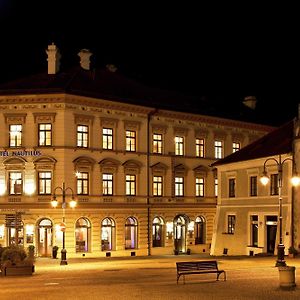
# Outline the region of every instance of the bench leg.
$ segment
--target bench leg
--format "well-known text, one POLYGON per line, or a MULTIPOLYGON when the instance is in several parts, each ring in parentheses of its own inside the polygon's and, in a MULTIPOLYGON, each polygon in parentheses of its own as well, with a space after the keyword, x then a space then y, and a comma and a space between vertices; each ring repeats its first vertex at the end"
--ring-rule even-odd
POLYGON ((217 273, 217 282, 219 280, 219 276, 223 273, 224 275, 224 281, 226 281, 226 275, 225 271, 224 271, 220 273, 217 273))

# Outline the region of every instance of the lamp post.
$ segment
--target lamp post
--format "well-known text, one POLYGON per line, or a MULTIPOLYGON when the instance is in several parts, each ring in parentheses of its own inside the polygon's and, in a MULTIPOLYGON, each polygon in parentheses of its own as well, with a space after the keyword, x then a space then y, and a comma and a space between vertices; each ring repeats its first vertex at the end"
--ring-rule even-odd
POLYGON ((65 231, 66 229, 65 218, 66 200, 67 192, 70 191, 72 199, 69 204, 71 208, 75 208, 76 204, 76 202, 74 199, 74 193, 72 189, 73 188, 67 187, 66 189, 65 184, 64 181, 62 187, 56 187, 54 190, 53 197, 53 201, 52 199, 51 204, 54 208, 58 206, 58 202, 56 198, 58 196, 62 196, 62 207, 63 213, 61 226, 61 230, 63 234, 63 246, 61 252, 61 260, 60 265, 68 265, 66 255, 67 252, 65 248, 65 231), (61 194, 57 194, 56 192, 57 190, 61 190, 61 194))
POLYGON ((266 164, 270 161, 274 161, 276 163, 278 172, 278 185, 279 207, 279 243, 277 247, 277 256, 276 267, 282 266, 286 266, 286 263, 284 257, 284 251, 285 247, 283 243, 282 228, 282 176, 283 166, 285 162, 290 161, 292 162, 293 166, 293 176, 291 180, 293 186, 299 185, 300 181, 300 178, 295 170, 293 158, 285 158, 283 161, 280 154, 278 159, 273 158, 269 158, 265 160, 264 165, 263 175, 260 179, 261 183, 265 185, 269 182, 269 178, 267 174, 266 164))

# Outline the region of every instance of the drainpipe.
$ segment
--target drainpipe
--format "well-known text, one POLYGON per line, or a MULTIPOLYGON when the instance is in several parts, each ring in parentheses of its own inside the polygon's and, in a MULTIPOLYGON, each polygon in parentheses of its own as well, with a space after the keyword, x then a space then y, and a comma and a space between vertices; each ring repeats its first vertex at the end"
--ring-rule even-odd
POLYGON ((157 109, 154 109, 147 114, 147 160, 146 164, 147 172, 147 179, 146 177, 147 184, 147 242, 148 256, 151 256, 151 221, 150 216, 151 218, 150 207, 150 192, 151 188, 150 187, 151 183, 150 176, 150 153, 151 149, 150 144, 150 124, 151 118, 157 111, 157 109))

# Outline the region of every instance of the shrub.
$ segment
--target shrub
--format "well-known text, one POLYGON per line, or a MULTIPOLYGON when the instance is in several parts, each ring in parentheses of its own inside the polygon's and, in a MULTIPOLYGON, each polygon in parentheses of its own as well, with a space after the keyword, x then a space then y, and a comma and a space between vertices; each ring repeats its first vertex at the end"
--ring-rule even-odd
POLYGON ((27 256, 26 252, 23 247, 19 246, 15 246, 11 245, 13 246, 6 247, 3 249, 1 257, 1 264, 6 266, 13 265, 19 265, 27 263, 27 259, 26 261, 27 256))

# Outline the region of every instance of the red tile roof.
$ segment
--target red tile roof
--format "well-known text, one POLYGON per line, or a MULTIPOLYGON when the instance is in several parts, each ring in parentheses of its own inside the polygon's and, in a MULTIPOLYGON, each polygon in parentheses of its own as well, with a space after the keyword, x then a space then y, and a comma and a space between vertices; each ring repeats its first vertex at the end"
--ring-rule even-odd
POLYGON ((249 160, 259 158, 288 153, 292 152, 294 132, 294 124, 295 120, 291 120, 280 127, 267 134, 261 138, 250 144, 246 146, 237 152, 233 153, 222 159, 218 160, 210 165, 213 167, 226 164, 249 160))

